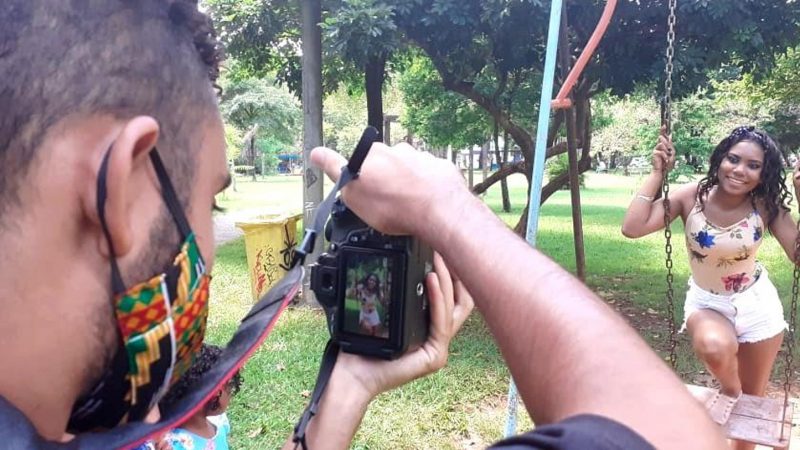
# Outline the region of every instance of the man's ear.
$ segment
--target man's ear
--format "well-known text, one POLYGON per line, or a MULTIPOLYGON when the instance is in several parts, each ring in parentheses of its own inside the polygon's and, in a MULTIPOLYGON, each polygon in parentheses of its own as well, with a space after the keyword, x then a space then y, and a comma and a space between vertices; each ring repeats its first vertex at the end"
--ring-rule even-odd
MULTIPOLYGON (((113 257, 121 257, 125 255, 131 250, 133 241, 132 237, 131 214, 129 207, 130 189, 134 172, 147 164, 149 152, 155 147, 159 136, 159 126, 154 118, 147 116, 139 116, 125 122, 122 128, 108 151, 108 165, 106 181, 105 218, 114 252, 113 257)), ((95 202, 91 205, 95 210, 97 192, 95 187, 95 202)), ((97 164, 98 177, 101 164, 97 164)), ((112 250, 108 249, 109 255, 112 250)))

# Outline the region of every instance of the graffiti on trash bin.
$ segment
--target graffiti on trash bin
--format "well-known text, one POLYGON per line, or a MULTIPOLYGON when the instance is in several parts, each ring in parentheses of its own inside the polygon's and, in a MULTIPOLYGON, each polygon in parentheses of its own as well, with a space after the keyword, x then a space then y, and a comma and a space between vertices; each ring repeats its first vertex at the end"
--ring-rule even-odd
POLYGON ((273 285, 280 277, 284 271, 288 271, 291 267, 292 261, 294 257, 296 243, 294 238, 289 231, 289 225, 285 223, 284 225, 283 248, 277 253, 272 245, 267 245, 258 249, 253 267, 253 277, 256 293, 261 294, 265 288, 273 285))
POLYGON ((259 249, 256 256, 256 261, 254 265, 254 278, 256 281, 256 291, 260 294, 265 286, 270 286, 279 279, 279 266, 275 257, 273 246, 268 246, 265 248, 259 249))
POLYGON ((291 235, 290 236, 288 225, 284 223, 284 248, 280 252, 283 258, 283 263, 279 265, 283 270, 288 271, 291 267, 292 261, 294 257, 296 243, 291 235))

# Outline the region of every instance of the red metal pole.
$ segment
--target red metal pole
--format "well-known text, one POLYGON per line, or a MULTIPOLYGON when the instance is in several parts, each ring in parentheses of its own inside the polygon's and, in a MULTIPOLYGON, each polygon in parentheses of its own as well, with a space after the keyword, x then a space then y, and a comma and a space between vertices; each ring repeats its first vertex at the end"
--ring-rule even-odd
POLYGON ((573 88, 586 65, 596 49, 606 30, 610 22, 618 0, 608 0, 597 26, 583 50, 576 63, 568 75, 556 97, 552 102, 552 108, 557 110, 567 108, 572 106, 572 102, 569 96, 573 88))

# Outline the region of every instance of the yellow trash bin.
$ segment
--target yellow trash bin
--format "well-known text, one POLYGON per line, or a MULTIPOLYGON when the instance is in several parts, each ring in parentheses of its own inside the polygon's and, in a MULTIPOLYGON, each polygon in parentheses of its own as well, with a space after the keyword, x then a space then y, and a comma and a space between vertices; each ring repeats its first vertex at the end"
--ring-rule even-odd
POLYGON ((297 244, 296 224, 303 214, 264 214, 245 220, 236 222, 236 226, 243 230, 244 234, 247 260, 251 284, 251 291, 254 302, 266 292, 279 280, 283 277, 288 270, 297 244))

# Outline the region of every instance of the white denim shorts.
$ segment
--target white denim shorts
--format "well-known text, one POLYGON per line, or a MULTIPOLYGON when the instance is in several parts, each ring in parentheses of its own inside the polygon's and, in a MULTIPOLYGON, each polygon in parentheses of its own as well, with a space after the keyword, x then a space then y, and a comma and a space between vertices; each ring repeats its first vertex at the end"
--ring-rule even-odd
POLYGON ((742 292, 730 295, 718 295, 704 290, 696 285, 693 279, 689 279, 684 310, 684 320, 680 332, 685 331, 689 317, 695 312, 702 309, 708 309, 718 312, 731 322, 735 330, 738 342, 743 343, 751 343, 761 341, 775 336, 789 327, 783 316, 783 307, 776 289, 768 277, 767 270, 762 268, 761 274, 755 283, 742 292))

